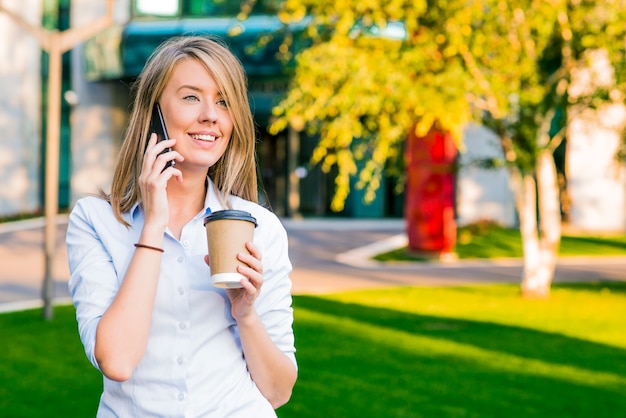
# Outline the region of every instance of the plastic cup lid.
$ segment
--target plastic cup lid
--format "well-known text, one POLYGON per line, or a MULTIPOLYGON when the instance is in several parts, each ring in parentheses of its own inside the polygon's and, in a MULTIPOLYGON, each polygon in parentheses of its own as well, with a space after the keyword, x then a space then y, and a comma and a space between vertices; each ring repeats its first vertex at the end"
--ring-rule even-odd
POLYGON ((252 223, 257 226, 256 218, 253 217, 249 212, 240 210, 219 210, 211 213, 205 217, 204 222, 205 225, 209 222, 217 220, 236 220, 247 221, 252 223))

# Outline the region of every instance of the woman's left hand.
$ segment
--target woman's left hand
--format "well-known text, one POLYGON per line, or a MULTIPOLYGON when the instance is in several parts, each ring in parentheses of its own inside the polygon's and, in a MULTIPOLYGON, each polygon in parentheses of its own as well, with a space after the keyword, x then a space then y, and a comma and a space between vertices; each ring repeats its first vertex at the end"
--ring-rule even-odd
MULTIPOLYGON (((261 260, 261 254, 252 242, 246 242, 246 248, 250 253, 244 252, 238 254, 238 259, 245 264, 238 266, 238 272, 246 277, 240 281, 243 288, 227 289, 226 292, 231 302, 231 313, 234 319, 238 321, 247 317, 254 311, 253 305, 260 292, 263 281, 263 268, 261 260)), ((209 265, 209 257, 205 255, 205 260, 209 265)))

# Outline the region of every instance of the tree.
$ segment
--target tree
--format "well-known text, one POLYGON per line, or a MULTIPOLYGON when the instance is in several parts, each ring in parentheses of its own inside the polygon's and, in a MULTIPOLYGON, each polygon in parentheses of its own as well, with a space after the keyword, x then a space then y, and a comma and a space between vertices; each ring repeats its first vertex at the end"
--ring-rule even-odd
POLYGON ((559 192, 553 155, 555 149, 565 138, 568 113, 600 106, 609 101, 623 101, 625 50, 624 12, 626 0, 523 0, 425 1, 403 0, 377 1, 284 0, 280 15, 285 23, 306 22, 305 36, 311 45, 295 53, 296 67, 288 94, 275 109, 276 120, 270 129, 276 133, 288 125, 321 138, 311 160, 326 170, 337 166, 336 191, 332 204, 333 209, 340 210, 350 190, 350 176, 358 175, 357 187, 365 187, 371 200, 386 167, 393 174, 402 176, 402 146, 411 128, 420 137, 433 128, 449 131, 460 141, 463 127, 472 119, 492 129, 499 137, 505 159, 489 164, 505 164, 511 173, 524 248, 524 270, 521 284, 522 294, 547 297, 554 273, 561 234, 559 192), (589 52, 603 49, 615 70, 615 85, 591 89, 588 93, 577 96, 570 94, 573 70, 589 59, 589 52))
MULTIPOLYGON (((459 53, 463 58, 466 68, 476 81, 472 104, 482 111, 481 121, 495 131, 500 139, 513 181, 524 249, 524 270, 521 287, 524 295, 547 296, 553 279, 561 233, 560 198, 553 153, 565 137, 568 115, 590 108, 596 108, 613 100, 623 101, 623 85, 595 86, 592 79, 586 85, 592 88, 584 94, 572 94, 574 70, 582 66, 593 51, 606 50, 611 57, 610 61, 623 67, 625 34, 622 11, 626 3, 620 0, 603 2, 554 0, 505 2, 497 1, 474 2, 474 18, 457 29, 468 34, 459 45, 459 53)), ((618 74, 620 83, 624 74, 618 74)))
POLYGON ((471 116, 464 95, 469 86, 459 57, 444 51, 439 42, 441 38, 434 15, 429 22, 425 21, 426 2, 410 0, 384 2, 351 0, 337 4, 331 1, 287 1, 283 5, 282 19, 286 24, 311 16, 303 35, 313 40, 312 45, 297 54, 295 72, 288 95, 274 111, 278 118, 271 128, 274 133, 284 129, 289 123, 295 129, 321 136, 311 162, 320 164, 325 172, 337 166, 336 188, 331 208, 340 211, 350 190, 350 177, 358 175, 357 188, 366 187, 366 199, 372 200, 386 168, 391 175, 402 177, 402 147, 410 129, 414 128, 421 137, 436 123, 460 137, 462 128, 471 116), (363 168, 357 173, 360 162, 363 168))

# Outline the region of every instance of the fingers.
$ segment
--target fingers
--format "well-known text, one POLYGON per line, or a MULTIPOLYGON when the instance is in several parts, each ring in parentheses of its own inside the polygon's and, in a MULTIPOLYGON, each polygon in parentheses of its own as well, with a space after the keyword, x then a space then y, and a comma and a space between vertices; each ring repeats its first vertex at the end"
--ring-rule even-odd
POLYGON ((246 242, 246 248, 255 259, 257 259, 260 263, 261 259, 262 259, 261 254, 255 245, 251 242, 246 242))
POLYGON ((183 179, 183 175, 181 171, 175 167, 170 167, 163 170, 168 161, 176 160, 181 162, 183 158, 177 151, 163 152, 166 148, 170 148, 175 145, 176 140, 169 140, 158 142, 156 134, 151 134, 143 159, 141 172, 139 176, 139 184, 141 191, 141 199, 146 215, 146 223, 168 224, 169 218, 167 195, 166 191, 169 180, 174 177, 181 183, 183 179))
POLYGON ((239 265, 237 270, 247 278, 252 288, 248 288, 243 282, 247 281, 242 279, 242 285, 249 291, 261 289, 260 288, 263 282, 263 267, 261 259, 261 254, 253 243, 247 241, 246 248, 250 253, 243 252, 238 254, 238 259, 246 265, 239 265))
MULTIPOLYGON (((176 144, 176 139, 170 139, 157 142, 157 137, 154 133, 150 136, 144 157, 142 172, 146 174, 146 177, 150 177, 154 173, 159 174, 164 171, 167 163, 173 161, 182 161, 185 159, 177 152, 171 148, 176 144), (170 151, 166 151, 169 147, 170 151)), ((179 175, 179 170, 177 171, 173 171, 168 178, 179 175)))
POLYGON ((238 321, 250 315, 254 310, 254 302, 261 292, 261 287, 263 283, 263 269, 260 252, 251 242, 246 242, 246 251, 239 253, 237 257, 244 264, 237 267, 238 272, 244 276, 240 282, 243 288, 237 289, 228 289, 226 290, 232 304, 232 313, 234 318, 238 321))
POLYGON ((252 242, 246 242, 246 248, 250 253, 242 252, 238 254, 238 259, 249 266, 252 270, 262 275, 263 265, 262 267, 261 255, 257 248, 256 248, 252 242))

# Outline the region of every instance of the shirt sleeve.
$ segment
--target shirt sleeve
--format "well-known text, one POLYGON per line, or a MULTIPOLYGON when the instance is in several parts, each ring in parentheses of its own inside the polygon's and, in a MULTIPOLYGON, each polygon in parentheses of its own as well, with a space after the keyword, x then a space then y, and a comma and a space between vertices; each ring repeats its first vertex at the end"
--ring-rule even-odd
POLYGON ((256 308, 267 330, 270 337, 280 350, 284 352, 297 366, 295 355, 295 340, 293 330, 293 314, 291 290, 292 284, 289 275, 293 269, 288 254, 288 240, 287 233, 277 217, 270 212, 267 217, 263 219, 264 225, 258 225, 262 231, 258 231, 260 236, 264 282, 256 302, 256 308))
POLYGON ((103 244, 103 238, 94 222, 90 212, 97 212, 96 207, 85 200, 79 200, 69 217, 66 239, 70 277, 68 286, 76 311, 79 334, 89 361, 99 370, 94 351, 97 327, 102 316, 112 301, 119 287, 117 275, 110 255, 103 244))

